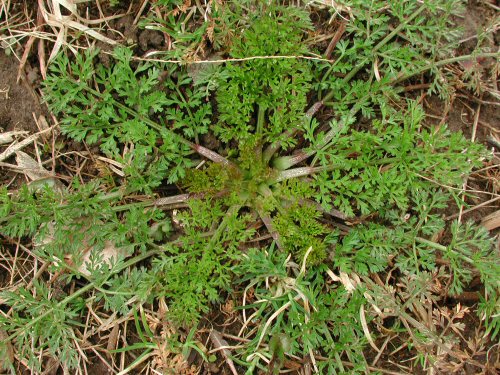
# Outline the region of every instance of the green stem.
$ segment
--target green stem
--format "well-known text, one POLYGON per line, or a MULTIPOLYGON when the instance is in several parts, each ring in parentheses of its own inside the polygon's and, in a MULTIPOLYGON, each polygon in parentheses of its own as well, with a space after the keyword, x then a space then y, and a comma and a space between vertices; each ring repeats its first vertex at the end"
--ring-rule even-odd
POLYGON ((112 200, 116 198, 122 198, 123 196, 123 191, 119 190, 106 194, 97 197, 97 200, 101 201, 105 201, 112 200))
MULTIPOLYGON (((273 155, 278 151, 281 146, 281 141, 275 141, 265 149, 263 156, 263 159, 266 164, 270 161, 273 155)), ((319 111, 325 102, 320 100, 311 106, 310 109, 306 113, 303 121, 311 121, 312 117, 319 111)), ((284 132, 281 136, 281 138, 289 138, 294 136, 296 132, 300 130, 300 126, 298 126, 284 132)))
MULTIPOLYGON (((123 191, 119 190, 113 192, 95 197, 99 202, 103 202, 123 197, 123 191)), ((54 208, 61 209, 69 206, 68 203, 62 203, 58 205, 50 207, 47 211, 42 212, 40 215, 52 215, 54 208)), ((13 210, 17 213, 0 218, 0 223, 8 222, 8 221, 13 219, 20 214, 19 210, 13 210)), ((88 203, 87 201, 74 202, 74 206, 77 207, 84 205, 88 203)), ((116 211, 121 211, 118 207, 112 207, 116 211)))
MULTIPOLYGON (((203 193, 191 193, 189 194, 181 194, 173 196, 150 199, 120 205, 112 206, 110 209, 115 212, 122 212, 134 207, 152 207, 173 206, 177 204, 182 204, 190 199, 197 199, 202 198, 206 195, 203 193)), ((123 197, 123 192, 119 190, 97 197, 96 199, 102 202, 123 197)), ((16 214, 0 218, 0 223, 7 222, 15 218, 16 214)), ((57 209, 63 209, 69 206, 68 203, 63 203, 56 206, 57 209)), ((228 190, 223 190, 216 195, 217 198, 228 194, 228 190)), ((40 215, 52 215, 54 207, 53 205, 48 212, 41 213, 40 215)), ((86 203, 87 202, 75 202, 75 206, 77 207, 86 203)), ((18 211, 16 215, 20 215, 18 211)))
MULTIPOLYGON (((181 143, 187 146, 196 152, 212 161, 217 163, 221 163, 227 165, 234 165, 230 161, 225 158, 217 153, 202 146, 189 141, 173 131, 166 128, 160 125, 148 118, 141 115, 134 110, 123 104, 117 101, 114 101, 114 105, 128 114, 139 119, 145 123, 152 128, 156 130, 160 133, 165 132, 171 135, 181 143)), ((95 96, 103 99, 102 94, 98 91, 91 88, 87 86, 83 86, 79 85, 89 92, 95 96)), ((79 83, 75 81, 75 83, 79 83)))
POLYGON ((322 78, 320 83, 324 83, 333 70, 334 67, 340 62, 341 62, 345 55, 345 53, 342 53, 335 61, 329 68, 322 78))
POLYGON ((278 170, 282 171, 286 170, 295 165, 307 159, 310 155, 310 151, 299 150, 292 155, 279 157, 273 160, 272 166, 278 170))
MULTIPOLYGON (((106 279, 100 283, 102 285, 107 279, 113 275, 118 273, 127 268, 150 257, 159 253, 159 250, 153 250, 137 256, 125 262, 120 266, 110 272, 106 279)), ((68 296, 58 303, 57 302, 56 309, 63 309, 65 305, 69 304, 72 301, 98 285, 93 282, 89 282, 89 284, 85 285, 72 294, 68 296)), ((22 330, 26 330, 32 327, 40 321, 50 315, 53 311, 53 309, 50 309, 39 315, 36 317, 22 327, 22 330)), ((19 331, 10 335, 6 340, 7 342, 13 340, 19 335, 19 331)))
MULTIPOLYGON (((317 143, 313 149, 306 150, 304 149, 298 151, 295 155, 289 156, 285 156, 277 158, 273 161, 273 165, 276 169, 281 170, 285 170, 305 160, 314 155, 319 151, 329 147, 329 144, 335 136, 343 130, 345 124, 341 123, 338 123, 337 126, 331 128, 324 136, 321 141, 317 143)), ((359 105, 355 105, 350 112, 350 117, 355 116, 360 109, 359 105)), ((363 102, 367 97, 363 97, 359 102, 363 102)), ((312 165, 317 161, 314 159, 312 165)))
MULTIPOLYGON (((280 149, 281 145, 281 141, 275 141, 266 148, 263 153, 263 160, 266 165, 271 159, 274 154, 280 149)), ((291 129, 284 132, 281 137, 286 138, 293 137, 294 135, 297 131, 297 129, 291 129)))
POLYGON ((449 252, 451 252, 457 255, 464 260, 469 263, 473 265, 475 264, 474 260, 467 256, 454 250, 449 246, 445 246, 435 242, 426 239, 421 237, 415 237, 415 241, 429 246, 433 248, 443 252, 445 254, 449 252))
POLYGON ((263 130, 265 123, 265 114, 266 110, 264 106, 260 104, 259 103, 257 122, 256 128, 257 144, 255 148, 255 149, 257 160, 261 160, 262 155, 263 141, 263 130))
POLYGON ((262 138, 263 130, 265 119, 265 112, 266 110, 264 106, 263 105, 259 105, 258 111, 258 115, 256 129, 256 134, 259 140, 262 138))
MULTIPOLYGON (((374 47, 371 53, 373 55, 384 46, 404 28, 410 22, 426 9, 425 3, 423 4, 409 17, 401 23, 390 33, 374 47)), ((330 91, 322 100, 316 103, 307 111, 306 118, 309 116, 312 117, 323 104, 333 98, 335 91, 330 91)), ((349 74, 345 76, 342 82, 343 84, 347 84, 371 59, 367 57, 359 63, 349 74)), ((268 162, 274 154, 278 151, 282 144, 278 141, 268 146, 264 153, 264 161, 268 162)), ((299 129, 298 127, 284 133, 282 137, 292 137, 299 129)))
MULTIPOLYGON (((384 46, 415 18, 427 8, 425 4, 422 4, 412 15, 402 22, 390 33, 373 48, 371 52, 371 56, 367 57, 363 60, 352 70, 344 78, 342 83, 346 84, 367 64, 379 49, 380 49, 384 46)), ((332 98, 335 92, 331 91, 323 98, 325 102, 332 98)))
POLYGON ((415 241, 419 243, 427 245, 437 250, 439 250, 443 252, 446 252, 448 249, 449 248, 445 246, 440 244, 426 239, 421 237, 415 237, 415 241))
MULTIPOLYGON (((177 85, 175 85, 175 89, 183 103, 185 104, 189 117, 194 125, 195 121, 195 120, 191 110, 181 91, 177 85)), ((199 144, 198 134, 199 133, 195 132, 195 140, 196 144, 199 144)))
POLYGON ((221 235, 226 228, 229 220, 231 219, 234 214, 236 214, 241 207, 244 203, 243 201, 243 203, 231 206, 228 210, 221 223, 218 227, 217 229, 210 240, 208 246, 207 245, 208 250, 212 250, 221 235))
POLYGON ((312 149, 308 150, 300 150, 297 154, 290 156, 285 156, 277 158, 273 161, 273 165, 276 169, 281 170, 285 170, 307 159, 315 154, 320 150, 324 149, 333 138, 337 134, 343 129, 344 125, 345 124, 339 123, 337 127, 331 129, 316 146, 312 149))
MULTIPOLYGON (((485 53, 474 55, 468 55, 460 56, 442 60, 437 62, 429 63, 429 65, 425 67, 422 67, 413 72, 407 74, 401 77, 396 79, 389 84, 391 85, 395 85, 412 77, 413 76, 421 74, 433 68, 442 66, 458 62, 463 61, 469 60, 473 58, 500 58, 500 52, 496 52, 494 53, 485 53)), ((327 147, 327 144, 339 130, 338 129, 332 129, 326 134, 324 138, 327 142, 323 142, 320 146, 306 153, 302 159, 297 159, 297 163, 304 160, 315 154, 317 151, 327 147)), ((351 116, 353 116, 359 111, 359 107, 354 106, 351 112, 351 116)), ((287 165, 288 161, 278 162, 284 164, 282 165, 287 165)), ((288 165, 286 168, 288 168, 296 164, 296 163, 293 163, 288 165)), ((313 160, 312 164, 313 166, 317 160, 313 160)), ((343 124, 339 124, 340 130, 343 124)), ((324 101, 328 100, 325 96, 324 101)), ((362 102, 365 98, 361 99, 362 102)))
POLYGON ((500 56, 500 52, 493 52, 489 53, 484 53, 467 55, 459 56, 447 59, 445 59, 435 62, 430 62, 426 67, 421 67, 415 71, 402 76, 398 78, 391 82, 391 85, 395 85, 412 77, 423 73, 434 68, 439 67, 445 65, 467 60, 481 58, 489 58, 489 57, 498 59, 500 56))

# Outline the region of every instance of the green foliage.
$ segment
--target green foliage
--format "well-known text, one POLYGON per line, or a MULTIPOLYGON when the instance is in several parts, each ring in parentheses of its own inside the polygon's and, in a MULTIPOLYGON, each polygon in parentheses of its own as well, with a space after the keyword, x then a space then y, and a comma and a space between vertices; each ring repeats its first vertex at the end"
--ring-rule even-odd
POLYGON ((239 63, 228 63, 224 69, 228 78, 220 82, 217 91, 219 118, 218 124, 214 128, 214 132, 225 142, 235 139, 241 142, 247 140, 254 131, 261 137, 268 141, 291 141, 280 137, 284 130, 295 125, 302 117, 306 103, 306 95, 310 89, 311 76, 308 65, 297 59, 269 59, 265 57, 299 55, 308 53, 302 42, 305 30, 312 28, 307 14, 297 8, 273 6, 268 9, 264 6, 259 15, 251 20, 251 24, 232 45, 230 55, 235 58, 250 58, 250 60, 239 63), (252 119, 258 111, 266 111, 266 124, 252 124, 252 119), (251 59, 255 56, 261 58, 251 59))
MULTIPOLYGON (((49 272, 60 272, 64 293, 54 296, 52 287, 42 281, 0 294, 14 314, 0 316, 19 353, 34 369, 41 369, 41 350, 63 360, 68 370, 78 365, 77 337, 74 332, 89 306, 95 304, 98 310, 135 318, 138 342, 117 351, 143 350, 138 362, 158 347, 141 308, 167 303, 168 313, 160 321, 191 332, 185 337, 178 332, 168 345, 177 339, 205 355, 193 339, 198 321, 226 299, 244 300, 246 344, 233 352, 236 361, 250 373, 267 369, 267 358, 274 374, 284 366, 287 355, 301 358, 318 353, 317 368, 324 373, 364 373, 370 370, 363 354, 368 340, 362 324, 385 325, 382 316, 394 318, 394 332, 404 330, 420 311, 415 301, 436 303, 438 295, 432 284, 433 278, 449 280, 446 294, 460 294, 478 271, 486 291, 478 308, 493 338, 500 330, 498 264, 489 234, 470 223, 446 223, 442 215, 468 174, 488 157, 483 147, 449 131, 445 125, 429 126, 422 106, 402 96, 400 82, 418 73, 431 73, 431 92, 447 93, 451 88, 443 79, 438 60, 449 55, 457 38, 448 25, 461 0, 348 1, 344 4, 351 13, 345 36, 338 42, 330 62, 301 59, 314 53, 312 23, 306 10, 269 1, 211 2, 213 14, 202 19, 197 6, 190 7, 181 1, 159 0, 150 2, 166 14, 163 18, 148 17, 141 25, 167 33, 174 43, 167 55, 189 61, 208 43, 232 61, 195 68, 135 59, 132 49, 116 48, 109 62, 98 49, 90 49, 72 59, 63 53, 55 59, 44 85, 44 99, 60 121, 62 132, 74 140, 98 147, 98 153, 121 164, 123 176, 77 181, 58 191, 46 187, 37 191, 25 186, 14 192, 0 188, 0 234, 9 238, 34 239, 36 256, 49 264, 49 272), (175 187, 181 195, 172 198, 172 222, 154 198, 175 187), (103 261, 103 251, 109 243, 124 251, 109 264, 103 261), (82 247, 91 248, 87 276, 78 270, 82 262, 82 247), (67 282, 77 278, 79 289, 69 295, 67 282), (306 105, 320 99, 312 108, 327 107, 318 117, 306 105), (443 243, 435 242, 445 232, 443 243), (437 262, 446 264, 436 271, 437 262)), ((442 342, 435 332, 417 324, 408 345, 442 342)))
MULTIPOLYGON (((208 167, 202 170, 190 170, 187 174, 183 182, 190 192, 199 193, 204 192, 212 195, 225 189, 231 181, 230 182, 231 177, 236 177, 235 173, 219 164, 211 163, 208 167)), ((236 183, 241 183, 241 179, 236 179, 236 183)))
POLYGON ((288 354, 300 355, 310 350, 322 350, 329 358, 318 363, 319 367, 330 373, 334 371, 345 371, 339 356, 346 351, 350 358, 356 359, 359 368, 365 367, 362 351, 364 344, 364 336, 358 321, 360 306, 365 302, 361 290, 351 295, 342 287, 327 284, 325 278, 325 266, 313 267, 306 276, 302 274, 278 252, 272 248, 266 253, 254 248, 250 250, 246 257, 235 269, 236 274, 253 289, 258 303, 243 307, 247 309, 257 308, 259 322, 265 322, 281 308, 288 307, 277 316, 266 332, 262 324, 258 324, 259 329, 255 339, 250 342, 245 350, 247 355, 256 351, 263 355, 267 354, 265 349, 256 348, 259 337, 269 337, 269 356, 277 354, 273 344, 275 337, 287 337, 287 348, 280 348, 288 354))
MULTIPOLYGON (((321 149, 316 155, 319 164, 326 166, 333 164, 340 166, 329 173, 322 172, 314 182, 319 189, 319 193, 315 198, 328 208, 331 203, 338 207, 349 216, 353 216, 356 209, 363 215, 384 209, 389 203, 403 209, 408 208, 408 195, 417 188, 428 184, 428 180, 447 186, 459 186, 463 176, 479 165, 486 154, 480 145, 468 142, 460 133, 451 133, 444 127, 426 129, 422 124, 423 110, 413 102, 409 102, 407 112, 399 112, 386 107, 381 110, 382 118, 373 120, 370 131, 351 130, 333 139, 328 146, 321 149), (323 194, 325 190, 335 194, 332 203, 331 196, 323 194), (466 149, 468 153, 461 153, 466 149)), ((321 141, 321 135, 312 141, 313 145, 321 141)), ((333 121, 332 128, 337 125, 333 121)))
POLYGON ((283 243, 285 250, 293 253, 296 260, 301 260, 307 255, 307 262, 313 264, 321 263, 326 257, 326 247, 321 237, 328 232, 326 227, 319 222, 319 218, 323 215, 310 204, 295 204, 282 210, 277 215, 274 221, 275 227, 277 231, 284 239, 283 243), (309 248, 312 248, 308 255, 309 248))
POLYGON ((353 272, 362 275, 366 275, 383 271, 388 265, 390 258, 395 255, 400 248, 409 245, 408 241, 404 241, 404 234, 397 230, 391 229, 382 225, 370 224, 365 226, 361 226, 356 228, 343 238, 341 246, 337 246, 334 259, 334 264, 342 271, 349 274, 353 272))
MULTIPOLYGON (((171 129, 180 129, 185 137, 189 139, 195 139, 197 144, 199 136, 206 133, 211 122, 212 109, 209 103, 205 99, 204 92, 196 87, 192 87, 193 80, 186 73, 169 66, 169 74, 171 79, 166 79, 164 83, 165 89, 172 93, 166 101, 167 106, 165 110, 166 119, 170 121, 171 129)), ((198 86, 202 83, 198 81, 198 86)))
MULTIPOLYGON (((363 71, 362 67, 366 66, 364 73, 366 80, 362 84, 371 86, 376 74, 380 77, 380 81, 399 79, 403 77, 410 77, 421 69, 438 60, 453 54, 461 35, 460 30, 453 22, 453 18, 464 11, 464 0, 432 0, 419 3, 411 0, 371 1, 356 0, 354 1, 338 1, 340 5, 345 4, 351 12, 351 22, 347 23, 346 28, 349 38, 345 38, 338 43, 335 54, 332 58, 336 61, 331 65, 317 65, 322 72, 318 89, 328 89, 333 91, 337 100, 349 94, 354 83, 335 78, 335 74, 344 74, 353 71, 363 71)), ((453 91, 448 77, 438 68, 430 67, 432 75, 430 92, 446 97, 453 91)))
POLYGON ((21 357, 27 359, 27 365, 36 371, 41 372, 41 365, 40 356, 42 351, 46 350, 53 356, 57 358, 68 368, 77 368, 79 361, 77 348, 72 344, 77 339, 74 332, 74 328, 80 325, 79 319, 84 306, 82 299, 74 299, 68 304, 60 304, 63 295, 55 296, 44 282, 34 281, 34 287, 36 292, 35 296, 25 288, 19 288, 16 292, 6 291, 0 292, 0 297, 5 303, 13 308, 12 316, 0 315, 0 324, 12 334, 16 334, 16 349, 21 357), (36 348, 35 352, 31 348, 36 348))
POLYGON ((500 282, 498 278, 500 267, 495 253, 493 240, 489 236, 487 230, 482 227, 477 227, 471 222, 463 224, 456 221, 452 223, 450 230, 452 238, 446 249, 443 253, 443 257, 449 261, 454 275, 450 290, 451 294, 458 294, 462 292, 463 286, 468 284, 472 279, 472 273, 471 266, 479 272, 487 293, 494 299, 499 292, 500 282))
POLYGON ((219 203, 214 203, 209 200, 201 202, 196 200, 189 203, 192 214, 183 215, 180 219, 184 227, 185 234, 172 244, 165 247, 164 252, 152 262, 152 268, 143 274, 140 289, 140 296, 147 296, 147 300, 151 302, 157 297, 168 297, 171 301, 171 308, 169 317, 179 324, 191 324, 200 319, 202 313, 207 313, 213 303, 220 301, 220 290, 229 290, 231 278, 231 268, 232 262, 239 258, 238 245, 252 235, 253 231, 245 229, 248 217, 238 217, 235 210, 226 214, 219 203), (218 228, 214 231, 209 231, 215 223, 218 228))
POLYGON ((68 258, 78 266, 85 248, 91 248, 98 254, 109 242, 118 248, 127 249, 126 253, 131 253, 133 249, 145 250, 148 243, 152 242, 148 222, 164 220, 164 214, 158 209, 135 206, 122 213, 120 205, 121 195, 116 192, 104 193, 98 180, 82 185, 75 181, 70 191, 58 192, 48 189, 33 194, 25 185, 16 196, 9 196, 5 190, 0 192, 0 198, 4 209, 0 216, 2 222, 1 233, 10 237, 32 236, 38 245, 35 253, 43 259, 53 263, 54 269, 65 269, 66 265, 60 260, 68 258))
POLYGON ((98 145, 105 155, 123 164, 127 187, 133 191, 141 191, 150 192, 166 178, 172 183, 185 175, 185 168, 191 166, 187 155, 191 152, 184 141, 172 131, 182 126, 182 131, 187 137, 195 139, 206 131, 207 118, 210 114, 210 110, 201 100, 201 96, 196 96, 193 102, 186 103, 181 89, 191 81, 181 73, 178 77, 168 76, 162 84, 169 88, 175 88, 175 95, 168 98, 165 92, 161 90, 160 74, 168 67, 146 63, 133 67, 131 50, 123 48, 115 49, 113 57, 115 63, 112 68, 107 68, 101 63, 97 62, 98 50, 87 50, 83 55, 78 55, 75 62, 71 63, 66 55, 61 54, 51 66, 51 74, 44 83, 44 95, 50 109, 57 115, 61 116, 61 128, 64 133, 76 140, 98 145), (166 123, 158 124, 151 120, 155 115, 166 110, 169 105, 167 117, 173 124, 166 123), (132 150, 126 145, 134 144, 132 150), (95 83, 99 89, 93 89, 95 83))
POLYGON ((139 27, 158 31, 169 36, 172 40, 172 49, 165 53, 169 58, 181 58, 189 60, 195 55, 206 37, 207 29, 209 24, 203 20, 203 15, 198 13, 196 7, 194 9, 189 6, 191 4, 181 0, 154 0, 152 5, 160 12, 151 12, 139 22, 139 27), (192 15, 196 22, 187 22, 192 15), (159 16, 160 13, 165 16, 159 16))

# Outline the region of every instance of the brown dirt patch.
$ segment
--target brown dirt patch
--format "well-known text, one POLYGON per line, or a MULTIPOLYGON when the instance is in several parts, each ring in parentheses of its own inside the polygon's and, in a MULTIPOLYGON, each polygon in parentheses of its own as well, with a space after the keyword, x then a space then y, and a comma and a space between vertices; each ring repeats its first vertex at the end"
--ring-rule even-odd
POLYGON ((19 63, 13 56, 7 56, 2 50, 0 53, 0 127, 3 131, 18 130, 26 130, 32 132, 38 131, 36 123, 33 117, 33 113, 38 117, 42 111, 39 98, 31 86, 29 82, 34 82, 38 79, 36 70, 26 69, 30 71, 27 76, 23 76, 18 84, 16 81, 19 63))

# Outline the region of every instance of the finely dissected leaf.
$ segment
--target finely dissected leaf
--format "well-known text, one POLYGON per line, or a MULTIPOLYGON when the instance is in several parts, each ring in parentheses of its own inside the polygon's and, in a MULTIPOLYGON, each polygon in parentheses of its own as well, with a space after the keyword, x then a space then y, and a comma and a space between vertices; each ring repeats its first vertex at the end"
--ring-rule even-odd
POLYGON ((56 299, 50 297, 48 287, 41 283, 35 281, 34 285, 36 289, 36 299, 26 288, 21 288, 16 292, 2 292, 0 297, 13 307, 13 317, 0 316, 0 322, 11 334, 16 332, 15 344, 18 354, 28 359, 31 368, 41 371, 41 364, 38 357, 38 353, 31 350, 31 342, 35 343, 37 350, 47 349, 50 354, 58 357, 66 368, 75 368, 78 364, 78 351, 71 343, 76 339, 74 331, 76 320, 84 306, 81 302, 77 300, 61 309, 56 299), (33 327, 26 331, 25 326, 33 327))
MULTIPOLYGON (((135 69, 131 66, 132 51, 124 48, 115 49, 114 59, 116 63, 111 70, 96 62, 97 50, 89 50, 84 54, 78 55, 75 63, 71 64, 72 69, 68 70, 69 61, 64 54, 52 64, 52 73, 45 82, 45 96, 50 108, 57 114, 64 114, 61 124, 63 132, 80 142, 84 140, 90 144, 99 143, 102 151, 109 157, 125 165, 124 171, 132 189, 150 191, 165 179, 174 182, 183 177, 185 168, 191 164, 186 158, 190 151, 186 146, 186 142, 169 130, 170 124, 156 124, 150 118, 156 113, 170 110, 168 106, 181 105, 189 116, 175 110, 167 119, 173 121, 172 129, 182 128, 183 134, 190 138, 195 138, 205 132, 198 122, 207 124, 207 118, 210 114, 210 108, 200 100, 196 100, 185 107, 184 97, 179 89, 180 99, 170 99, 161 91, 160 72, 168 68, 163 65, 155 66, 146 62, 135 69), (123 145, 131 142, 135 146, 128 152, 123 152, 123 145), (93 80, 103 88, 94 90, 93 80)), ((177 85, 170 76, 163 84, 168 88, 177 85)), ((194 91, 200 98, 202 92, 194 91)), ((191 83, 184 80, 184 85, 191 83)))
MULTIPOLYGON (((436 308, 442 295, 462 293, 477 271, 485 287, 478 309, 491 336, 500 333, 498 264, 486 230, 458 222, 448 225, 441 215, 463 186, 463 179, 488 156, 483 148, 443 125, 430 126, 423 108, 416 100, 405 99, 401 82, 423 72, 432 92, 448 95, 453 89, 441 66, 455 62, 439 59, 450 54, 458 38, 449 21, 461 2, 456 0, 405 1, 357 0, 328 9, 347 19, 344 36, 331 51, 331 60, 320 59, 310 14, 303 8, 266 1, 210 2, 211 12, 201 15, 199 3, 159 0, 153 4, 165 17, 150 14, 140 25, 163 32, 172 44, 165 56, 192 61, 212 45, 226 62, 199 62, 201 69, 135 58, 133 48, 117 48, 106 63, 96 48, 72 56, 62 53, 53 62, 43 90, 45 100, 59 120, 65 136, 90 145, 100 160, 113 160, 121 172, 94 178, 87 172, 60 190, 43 185, 38 189, 0 190, 0 233, 11 238, 47 239, 35 249, 35 256, 59 277, 66 292, 76 286, 74 294, 54 297, 52 285, 39 282, 0 294, 13 315, 0 317, 19 356, 32 368, 41 370, 44 349, 70 369, 78 367, 78 323, 87 315, 135 316, 135 332, 129 333, 130 346, 116 351, 144 350, 131 367, 159 352, 161 359, 195 350, 205 359, 207 351, 195 336, 199 322, 226 300, 242 302, 222 312, 242 315, 242 344, 222 353, 228 363, 237 363, 251 373, 266 369, 268 359, 273 373, 288 365, 287 358, 301 358, 319 373, 365 373, 372 370, 364 354, 367 343, 380 347, 372 327, 384 327, 398 333, 411 329, 407 346, 451 355, 453 340, 442 332, 446 310, 436 308), (152 329, 143 311, 159 309, 152 329)), ((32 179, 46 172, 30 157, 18 152, 32 179)), ((212 340, 218 348, 227 343, 216 333, 212 340)))
MULTIPOLYGON (((290 127, 295 126, 301 121, 306 104, 306 95, 310 88, 310 72, 308 66, 299 60, 291 59, 261 60, 257 59, 233 64, 226 64, 224 75, 218 84, 217 93, 219 120, 213 131, 225 142, 235 138, 241 141, 247 140, 255 132, 269 142, 277 140, 288 142, 293 140, 280 138, 281 134, 290 127), (266 112, 267 124, 252 126, 250 120, 255 114, 255 107, 266 112)), ((252 24, 232 46, 230 54, 238 59, 252 56, 299 55, 308 51, 300 44, 305 30, 310 27, 306 14, 293 7, 273 7, 264 16, 252 20, 252 24)))
POLYGON ((13 364, 14 360, 14 349, 12 344, 8 338, 7 333, 2 329, 0 329, 0 352, 2 355, 2 359, 0 359, 0 369, 7 370, 13 364))

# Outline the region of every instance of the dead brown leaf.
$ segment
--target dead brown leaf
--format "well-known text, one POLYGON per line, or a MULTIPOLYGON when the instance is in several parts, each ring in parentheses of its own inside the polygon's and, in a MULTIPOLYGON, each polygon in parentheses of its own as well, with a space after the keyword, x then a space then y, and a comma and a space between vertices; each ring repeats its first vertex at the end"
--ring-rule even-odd
MULTIPOLYGON (((105 241, 103 249, 99 251, 101 261, 111 267, 113 260, 121 256, 125 257, 130 255, 130 247, 119 247, 110 241, 105 241)), ((88 245, 90 244, 89 238, 84 238, 79 247, 82 255, 81 262, 75 266, 82 275, 90 276, 91 274, 88 268, 94 251, 97 251, 95 246, 88 245)), ((35 246, 44 246, 50 244, 54 239, 55 228, 53 224, 49 226, 48 234, 42 238, 36 238, 35 242, 35 246)), ((68 255, 65 259, 65 262, 72 267, 74 263, 72 256, 68 255)), ((82 225, 81 233, 85 233, 88 229, 88 226, 82 225)))
POLYGON ((52 177, 52 174, 48 171, 29 155, 22 151, 16 151, 16 161, 18 166, 28 178, 32 181, 38 180, 46 178, 52 177))
POLYGON ((483 226, 488 230, 490 231, 500 227, 500 210, 498 210, 487 216, 482 219, 481 224, 483 226))
POLYGON ((20 135, 28 134, 28 132, 26 131, 7 131, 9 132, 1 133, 0 136, 0 145, 8 144, 13 142, 15 140, 15 136, 20 135))

